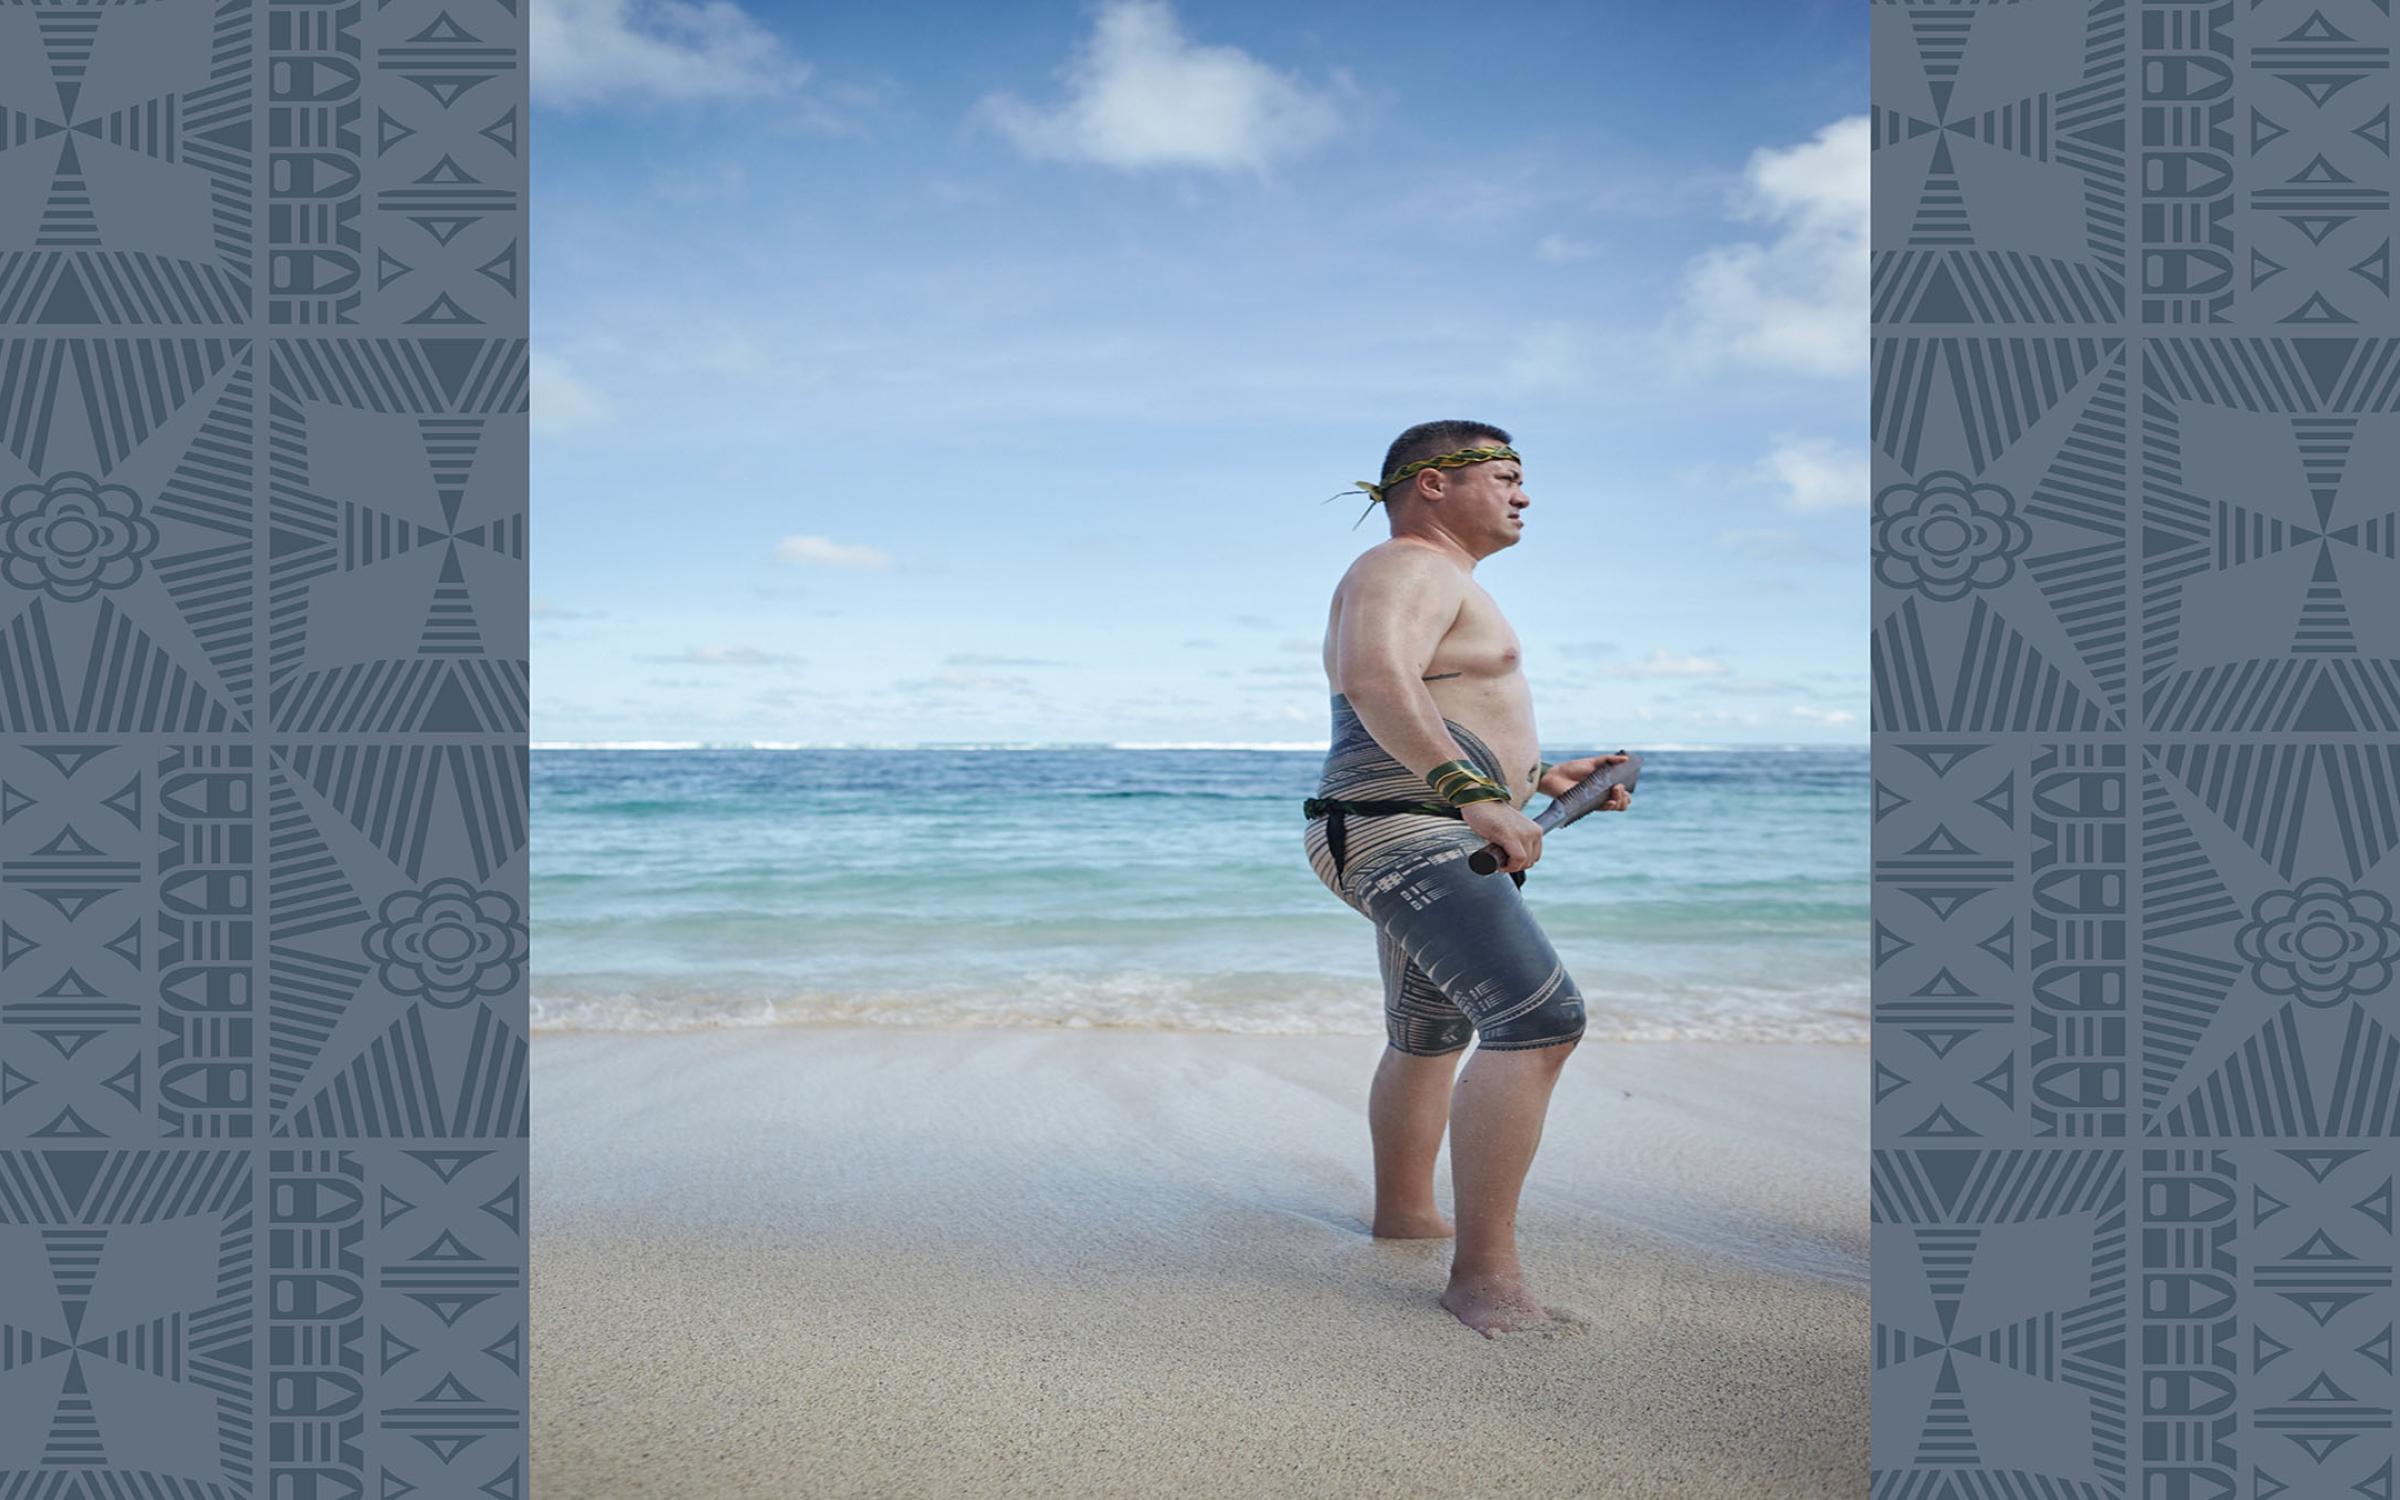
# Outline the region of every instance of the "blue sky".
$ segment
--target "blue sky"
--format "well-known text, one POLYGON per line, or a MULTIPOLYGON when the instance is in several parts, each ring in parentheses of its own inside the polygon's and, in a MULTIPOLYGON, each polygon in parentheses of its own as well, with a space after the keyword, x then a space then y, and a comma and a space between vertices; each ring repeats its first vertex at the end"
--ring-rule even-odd
POLYGON ((1526 540, 1477 569, 1522 636, 1544 743, 1552 748, 1866 741, 1867 36, 1853 3, 1501 4, 1473 13, 1418 3, 1046 3, 881 6, 534 0, 533 21, 533 741, 1321 743, 1327 714, 1317 650, 1331 586, 1384 524, 1330 493, 1368 477, 1401 427, 1439 416, 1496 422, 1516 436, 1532 501, 1526 540))

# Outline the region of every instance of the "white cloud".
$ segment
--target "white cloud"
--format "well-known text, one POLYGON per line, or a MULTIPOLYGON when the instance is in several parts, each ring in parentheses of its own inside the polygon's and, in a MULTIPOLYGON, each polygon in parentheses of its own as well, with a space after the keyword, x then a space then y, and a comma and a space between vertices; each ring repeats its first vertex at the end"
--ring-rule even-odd
POLYGON ((1586 341, 1567 324, 1551 323, 1527 331, 1516 340, 1499 373, 1500 383, 1513 393, 1574 387, 1582 381, 1588 366, 1586 341))
POLYGON ((644 657, 649 661, 684 665, 745 667, 801 664, 803 659, 789 654, 771 652, 748 646, 710 644, 690 647, 677 655, 644 657))
POLYGON ((789 55, 780 39, 731 0, 532 0, 529 21, 530 87, 536 102, 570 107, 633 98, 678 102, 756 98, 793 87, 806 79, 808 68, 789 55))
POLYGON ((1741 555, 1773 560, 1782 558, 1802 549, 1805 543, 1797 531, 1786 528, 1731 528, 1720 531, 1718 544, 1741 555))
POLYGON ((540 598, 532 601, 529 607, 529 617, 536 619, 565 620, 586 620, 604 618, 606 611, 574 609, 562 606, 547 598, 540 598))
POLYGON ((893 685, 903 693, 934 694, 1010 693, 1039 698, 1033 693, 1031 683, 1024 677, 953 668, 947 668, 931 676, 899 681, 893 685))
POLYGON ((1542 237, 1536 244, 1534 253, 1537 259, 1547 263, 1561 264, 1590 260, 1599 253, 1599 246, 1595 243, 1557 234, 1550 234, 1542 237))
POLYGON ((1676 678, 1722 675, 1730 670, 1722 660, 1698 655, 1678 655, 1660 647, 1643 661, 1610 667, 1606 675, 1623 678, 1676 678))
POLYGON ((1006 94, 986 97, 976 109, 1027 155, 1129 168, 1185 166, 1216 170, 1263 169, 1275 157, 1297 153, 1332 135, 1340 120, 1329 99, 1235 47, 1195 44, 1183 35, 1172 8, 1162 0, 1105 0, 1090 37, 1065 68, 1066 95, 1055 107, 1043 109, 1006 94))
POLYGON ((616 414, 616 403, 606 392, 581 380, 561 358, 537 349, 529 356, 530 396, 530 425, 535 432, 559 432, 605 423, 616 414))
POLYGON ((1779 678, 1728 678, 1709 682, 1701 691, 1715 695, 1747 696, 1758 697, 1787 695, 1796 691, 1804 691, 1793 682, 1779 678))
POLYGON ((1028 668, 1061 666, 1065 664, 1053 659, 1011 656, 980 653, 954 653, 944 658, 944 666, 954 668, 1028 668))
POLYGON ((775 548, 778 559, 801 564, 876 571, 888 568, 892 560, 889 554, 872 546, 841 544, 819 536, 793 535, 781 539, 775 548))
POLYGON ((1789 710, 1791 715, 1805 721, 1836 726, 1853 722, 1856 716, 1852 711, 1815 708, 1805 705, 1794 705, 1789 710))
POLYGON ((1730 363, 1832 376, 1853 376, 1863 370, 1867 349, 1869 185, 1869 128, 1865 116, 1849 116, 1819 130, 1810 141, 1787 148, 1762 148, 1751 154, 1732 208, 1734 218, 1767 226, 1773 239, 1714 246, 1684 267, 1678 308, 1670 320, 1668 345, 1691 367, 1730 363))
POLYGON ((1871 484, 1868 454, 1864 443, 1838 444, 1826 437, 1781 439, 1756 469, 1756 478, 1782 487, 1781 503, 1788 509, 1804 513, 1864 508, 1868 505, 1871 484))
POLYGON ((649 191, 664 200, 684 204, 737 201, 745 195, 749 186, 748 172, 744 164, 732 160, 701 164, 681 159, 652 172, 647 181, 649 191))

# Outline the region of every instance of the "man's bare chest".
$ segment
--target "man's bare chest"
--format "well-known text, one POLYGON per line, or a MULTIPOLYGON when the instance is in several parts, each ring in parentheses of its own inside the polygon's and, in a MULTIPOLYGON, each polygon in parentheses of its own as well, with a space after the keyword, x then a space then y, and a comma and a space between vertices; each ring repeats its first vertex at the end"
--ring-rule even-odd
POLYGON ((1456 680, 1492 679, 1520 672, 1522 645, 1495 603, 1486 596, 1467 599, 1450 628, 1437 646, 1427 670, 1427 679, 1456 680))

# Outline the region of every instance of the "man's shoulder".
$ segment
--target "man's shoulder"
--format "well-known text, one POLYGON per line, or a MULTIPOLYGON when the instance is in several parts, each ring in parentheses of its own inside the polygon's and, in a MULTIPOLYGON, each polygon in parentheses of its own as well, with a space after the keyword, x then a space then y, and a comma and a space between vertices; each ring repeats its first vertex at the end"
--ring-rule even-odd
POLYGON ((1394 538, 1373 546, 1356 558, 1345 576, 1345 585, 1364 584, 1379 587, 1463 589, 1467 575, 1448 558, 1430 548, 1394 538))

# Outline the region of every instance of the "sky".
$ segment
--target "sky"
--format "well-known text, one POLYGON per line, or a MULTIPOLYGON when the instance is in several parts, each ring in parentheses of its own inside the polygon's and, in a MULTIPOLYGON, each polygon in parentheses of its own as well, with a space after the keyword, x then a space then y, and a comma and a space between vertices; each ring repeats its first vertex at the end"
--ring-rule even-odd
POLYGON ((771 4, 763 0, 536 0, 532 3, 532 674, 534 743, 1324 743, 1328 690, 1318 657, 1331 591, 1352 558, 1389 533, 1357 490, 1401 428, 1438 417, 1493 422, 1514 435, 1531 501, 1525 538, 1475 570, 1520 635, 1544 747, 1607 750, 1687 744, 1866 743, 1868 35, 1855 5, 1786 0, 1508 2, 1462 13, 1414 0, 771 4))

